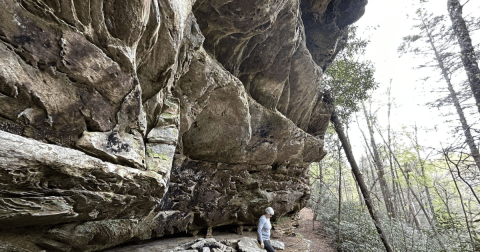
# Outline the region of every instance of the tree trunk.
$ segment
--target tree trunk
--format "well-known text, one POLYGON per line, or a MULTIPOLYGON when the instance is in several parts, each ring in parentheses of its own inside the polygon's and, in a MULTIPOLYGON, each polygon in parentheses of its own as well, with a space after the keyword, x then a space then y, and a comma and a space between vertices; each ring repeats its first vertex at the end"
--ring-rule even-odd
MULTIPOLYGON (((366 150, 365 149, 366 154, 366 158, 368 165, 367 169, 365 169, 365 170, 367 174, 366 179, 368 183, 369 175, 371 178, 371 180, 373 183, 370 189, 371 192, 375 192, 375 187, 376 181, 374 169, 374 166, 371 161, 369 157, 371 157, 373 160, 373 153, 369 145, 366 137, 364 133, 359 124, 359 122, 358 117, 356 118, 357 124, 359 129, 362 134, 363 138, 365 142, 366 150), (368 149, 368 153, 367 151, 368 149)), ((372 202, 375 206, 375 202, 373 200, 372 202)))
POLYGON ((461 51, 461 59, 466 72, 471 89, 476 102, 476 106, 480 114, 480 72, 478 64, 476 60, 475 52, 472 43, 467 27, 464 20, 462 16, 462 11, 463 7, 458 0, 447 0, 447 6, 449 14, 452 24, 454 33, 457 38, 461 51))
MULTIPOLYGON (((407 219, 408 213, 405 208, 407 206, 408 208, 408 204, 407 204, 404 196, 403 189, 400 183, 396 183, 397 189, 398 193, 399 191, 400 196, 398 197, 400 201, 400 205, 402 206, 403 214, 404 218, 407 219)), ((399 180, 397 172, 394 169, 394 174, 396 179, 399 180)), ((407 191, 408 193, 408 190, 407 191)))
POLYGON ((373 127, 368 115, 365 106, 362 101, 362 104, 368 127, 370 135, 371 144, 374 156, 374 161, 378 175, 380 184, 381 191, 384 199, 386 208, 389 218, 396 218, 395 214, 391 200, 391 195, 389 191, 385 176, 384 168, 379 156, 378 149, 375 142, 374 135, 373 127))
MULTIPOLYGON (((444 65, 441 57, 434 43, 434 39, 430 31, 427 27, 426 31, 429 38, 429 42, 435 54, 435 56, 443 77, 447 83, 449 91, 453 101, 463 129, 467 144, 474 159, 477 167, 480 172, 480 154, 478 149, 475 144, 474 139, 471 133, 470 128, 467 122, 460 104, 448 74, 447 70, 444 65)), ((448 1, 451 2, 451 0, 448 1)), ((421 21, 424 22, 424 20, 421 21)))
POLYGON ((359 185, 370 215, 375 225, 376 229, 385 248, 387 252, 393 252, 381 227, 381 223, 375 213, 369 191, 368 191, 362 175, 357 165, 353 155, 351 147, 346 138, 341 124, 335 111, 331 115, 331 121, 340 140, 348 161, 359 185))
MULTIPOLYGON (((355 185, 359 200, 360 205, 363 213, 364 210, 364 204, 365 206, 364 200, 359 188, 358 183, 355 179, 354 181, 355 181, 355 185)), ((352 176, 355 178, 355 176, 352 171, 352 176)))
MULTIPOLYGON (((319 193, 320 197, 317 204, 322 205, 323 193, 323 187, 324 183, 323 172, 322 161, 318 162, 319 170, 319 182, 320 180, 319 187, 319 193)), ((315 222, 317 219, 318 215, 316 209, 317 208, 313 208, 313 215, 312 226, 312 230, 315 230, 315 222)))
POLYGON ((471 231, 471 230, 468 219, 464 204, 462 194, 457 184, 457 182, 455 178, 447 158, 444 159, 446 160, 449 170, 449 171, 454 182, 456 188, 458 192, 460 199, 460 204, 462 207, 463 213, 465 218, 467 230, 469 234, 472 243, 472 247, 475 247, 475 242, 472 236, 471 231))
POLYGON ((414 142, 416 152, 417 154, 417 159, 420 165, 421 169, 422 183, 424 187, 426 195, 427 195, 427 199, 432 215, 435 225, 438 224, 437 216, 436 215, 431 196, 429 189, 427 185, 427 181, 425 172, 424 161, 421 157, 420 154, 418 141, 418 137, 417 132, 418 134, 416 123, 415 126, 415 133, 414 137, 415 143, 414 142))
MULTIPOLYGON (((389 150, 389 163, 391 175, 392 185, 392 196, 393 194, 392 204, 394 215, 395 216, 397 215, 398 211, 398 205, 395 204, 399 201, 397 200, 396 183, 394 173, 393 163, 392 158, 392 154, 389 150)), ((391 145, 391 134, 390 123, 391 103, 391 92, 390 94, 392 81, 390 78, 390 85, 388 89, 388 125, 387 129, 388 137, 388 143, 390 147, 391 145)))
POLYGON ((337 239, 338 243, 341 243, 341 220, 342 192, 342 176, 341 157, 341 146, 339 143, 338 148, 338 153, 339 171, 338 190, 338 230, 337 239))
MULTIPOLYGON (((409 175, 407 170, 405 179, 409 190, 408 189, 407 194, 408 205, 409 211, 412 217, 412 219, 417 228, 418 229, 420 230, 421 229, 420 224, 416 215, 416 210, 414 205, 411 199, 410 194, 412 193, 410 193, 412 189, 410 188, 409 175)), ((406 166, 407 168, 407 165, 406 166)))

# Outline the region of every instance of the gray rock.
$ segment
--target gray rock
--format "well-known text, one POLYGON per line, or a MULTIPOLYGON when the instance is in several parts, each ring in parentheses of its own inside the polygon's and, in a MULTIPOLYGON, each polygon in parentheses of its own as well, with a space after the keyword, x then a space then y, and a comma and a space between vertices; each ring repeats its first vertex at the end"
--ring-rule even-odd
MULTIPOLYGON (((128 241, 143 240, 178 233, 191 233, 226 225, 255 225, 261 209, 271 205, 279 216, 296 211, 305 205, 310 193, 307 172, 310 163, 318 161, 325 155, 321 138, 325 132, 333 107, 323 102, 324 84, 321 76, 342 46, 346 27, 362 15, 366 0, 332 1, 323 0, 239 1, 202 0, 128 1, 120 5, 112 1, 16 1, 0 0, 0 56, 0 155, 0 182, 2 189, 0 200, 0 243, 10 250, 96 251, 128 241), (327 2, 332 2, 333 11, 326 12, 327 2)), ((224 250, 219 246, 210 250, 224 250)))
POLYGON ((189 71, 179 79, 175 92, 180 98, 181 124, 180 134, 182 140, 180 148, 175 156, 172 169, 169 198, 165 202, 166 210, 175 210, 187 212, 199 212, 206 223, 200 226, 194 224, 189 226, 191 232, 204 229, 208 226, 213 227, 241 222, 254 224, 258 219, 258 210, 272 204, 279 214, 292 212, 298 201, 305 205, 308 193, 307 163, 320 159, 324 154, 322 140, 311 135, 300 129, 281 113, 267 109, 250 97, 235 77, 217 65, 216 61, 200 49, 194 56, 189 71))
MULTIPOLYGON (((299 3, 295 1, 286 1, 281 4, 259 3, 253 6, 247 2, 219 2, 208 0, 197 5, 194 12, 199 21, 199 26, 205 36, 204 48, 211 54, 230 72, 241 80, 250 96, 264 107, 271 110, 278 110, 302 129, 310 133, 321 132, 317 130, 328 123, 328 117, 320 116, 320 124, 318 121, 319 113, 313 113, 313 107, 322 105, 323 84, 321 78, 324 71, 341 48, 347 25, 354 22, 363 14, 366 1, 362 0, 350 1, 341 5, 335 3, 335 14, 326 14, 326 8, 317 10, 318 6, 328 6, 328 1, 304 0, 299 3), (344 6, 353 12, 348 14, 339 13, 344 6), (302 20, 311 16, 316 18, 313 23, 302 20), (342 27, 337 27, 336 22, 330 22, 336 19, 342 22, 342 27), (226 9, 235 9, 235 12, 222 11, 226 9), (330 25, 324 19, 328 16, 330 25), (298 29, 309 33, 299 32, 298 29), (326 28, 332 26, 334 30, 326 28)), ((331 108, 326 114, 331 114, 331 108)))
POLYGON ((205 238, 199 238, 192 244, 188 246, 188 248, 197 249, 201 248, 208 245, 208 244, 212 244, 216 243, 216 240, 213 238, 203 239, 205 238))
POLYGON ((167 98, 163 103, 162 110, 158 116, 156 121, 156 125, 148 134, 147 138, 148 142, 146 145, 146 165, 148 170, 156 171, 157 172, 164 176, 165 180, 169 180, 173 160, 179 135, 179 127, 180 119, 179 112, 179 100, 168 95, 167 98))
POLYGON ((345 46, 345 38, 343 37, 346 33, 347 26, 357 21, 365 12, 365 6, 368 2, 364 0, 355 0, 342 4, 335 2, 329 5, 330 10, 326 14, 327 3, 322 4, 315 0, 302 0, 301 6, 302 12, 302 18, 305 24, 306 44, 313 58, 318 65, 324 69, 329 66, 337 54, 345 46))
POLYGON ((161 143, 173 145, 176 145, 179 136, 177 127, 173 126, 165 126, 163 127, 157 127, 151 130, 147 137, 150 143, 161 143))
POLYGON ((238 250, 241 252, 266 252, 266 250, 259 247, 258 243, 255 239, 248 237, 243 237, 239 240, 238 245, 238 250))
POLYGON ((305 242, 306 240, 307 246, 307 250, 304 252, 309 252, 310 251, 311 241, 304 238, 305 242))
POLYGON ((204 239, 198 240, 194 243, 192 245, 188 246, 188 248, 197 249, 205 249, 205 247, 212 248, 217 248, 222 251, 225 251, 227 248, 227 246, 219 242, 218 242, 213 238, 207 238, 209 239, 204 239))
POLYGON ((161 174, 165 177, 165 181, 169 178, 175 152, 176 147, 174 145, 164 144, 150 143, 146 143, 146 166, 147 170, 155 171, 161 174))
POLYGON ((116 131, 102 132, 89 132, 85 131, 77 143, 77 147, 92 155, 107 161, 114 163, 126 165, 143 169, 145 169, 145 147, 142 135, 138 133, 134 135, 128 133, 124 133, 116 131))
POLYGON ((227 239, 229 240, 224 240, 220 242, 224 244, 227 246, 232 247, 236 245, 239 241, 239 239, 227 239))
POLYGON ((274 249, 283 250, 285 249, 285 244, 282 242, 274 240, 270 240, 270 242, 272 246, 274 249))
MULTIPOLYGON (((0 204, 1 214, 0 223, 7 225, 10 227, 15 227, 29 225, 37 225, 64 222, 70 219, 74 219, 80 215, 73 210, 73 205, 68 203, 69 197, 47 196, 35 197, 11 198, 0 198, 0 204)), ((98 217, 94 215, 93 218, 98 217)))
MULTIPOLYGON (((160 202, 166 190, 166 185, 160 174, 112 164, 90 156, 80 151, 45 143, 0 131, 0 176, 3 184, 2 189, 14 197, 0 197, 0 204, 4 213, 0 219, 0 226, 4 228, 31 226, 21 233, 25 240, 18 240, 24 244, 42 240, 41 243, 52 248, 58 248, 71 246, 77 250, 100 249, 118 244, 124 239, 135 237, 146 239, 150 237, 155 224, 153 211, 160 202), (31 225, 51 225, 60 224, 48 229, 48 237, 31 225), (96 233, 104 238, 101 243, 94 242, 96 233)), ((13 239, 0 231, 0 241, 13 239)))

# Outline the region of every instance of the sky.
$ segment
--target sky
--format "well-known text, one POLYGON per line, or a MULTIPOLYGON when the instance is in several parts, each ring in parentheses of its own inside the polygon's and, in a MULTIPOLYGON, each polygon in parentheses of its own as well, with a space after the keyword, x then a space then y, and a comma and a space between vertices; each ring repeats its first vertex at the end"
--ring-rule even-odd
MULTIPOLYGON (((401 45, 403 36, 412 35, 412 26, 416 23, 413 19, 416 10, 420 5, 418 0, 369 0, 363 17, 353 25, 358 26, 360 31, 364 31, 362 36, 370 36, 371 41, 365 52, 365 58, 373 62, 376 68, 375 77, 380 86, 372 95, 373 101, 372 110, 377 110, 377 119, 383 127, 387 127, 387 112, 386 107, 387 99, 386 90, 392 80, 391 94, 396 106, 392 108, 391 121, 392 129, 400 132, 405 125, 410 132, 415 124, 420 128, 434 128, 438 130, 429 132, 419 131, 419 139, 421 144, 429 146, 438 146, 441 140, 443 145, 455 140, 448 137, 452 126, 460 125, 455 122, 445 123, 445 116, 441 115, 440 110, 436 108, 428 108, 424 103, 434 100, 438 95, 434 91, 446 86, 446 82, 437 82, 433 80, 425 83, 419 79, 428 75, 437 76, 441 73, 435 71, 412 69, 423 62, 423 60, 407 54, 400 57, 396 49, 401 45), (368 27, 377 27, 375 31, 368 27)), ((349 132, 355 154, 363 152, 364 141, 355 123, 349 132)), ((437 14, 443 14, 448 16, 447 7, 447 0, 431 0, 425 7, 428 11, 437 14)), ((472 13, 477 16, 480 14, 480 0, 470 0, 464 8, 464 16, 472 13)), ((480 43, 477 35, 473 42, 480 43)), ((378 135, 376 142, 382 141, 378 135)), ((460 0, 462 4, 467 0, 460 0)), ((366 126, 363 129, 366 134, 366 126)))

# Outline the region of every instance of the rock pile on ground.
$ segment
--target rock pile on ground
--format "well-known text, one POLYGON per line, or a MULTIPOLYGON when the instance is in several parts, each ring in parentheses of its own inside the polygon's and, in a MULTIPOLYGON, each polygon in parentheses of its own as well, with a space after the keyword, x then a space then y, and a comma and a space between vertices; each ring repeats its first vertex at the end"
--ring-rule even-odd
MULTIPOLYGON (((194 241, 178 247, 173 249, 166 250, 165 252, 199 252, 197 251, 206 252, 265 252, 266 250, 259 247, 258 243, 255 239, 248 237, 243 237, 239 239, 224 240, 219 242, 212 238, 205 239, 201 238, 194 241)), ((279 250, 283 250, 285 246, 282 242, 272 240, 272 247, 279 250)))

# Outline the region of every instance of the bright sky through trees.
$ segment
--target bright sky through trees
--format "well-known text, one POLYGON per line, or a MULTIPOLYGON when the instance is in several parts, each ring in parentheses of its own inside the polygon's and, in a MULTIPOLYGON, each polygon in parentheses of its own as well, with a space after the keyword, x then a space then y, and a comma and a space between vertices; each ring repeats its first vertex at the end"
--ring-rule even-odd
MULTIPOLYGON (((440 94, 437 92, 447 84, 436 82, 441 73, 430 68, 412 69, 425 62, 422 58, 417 58, 413 55, 407 53, 401 57, 397 51, 404 36, 411 35, 416 32, 411 29, 414 25, 415 12, 420 6, 420 0, 369 0, 365 14, 355 25, 359 26, 359 34, 370 35, 371 41, 366 50, 365 58, 372 61, 375 65, 376 70, 375 75, 376 81, 380 84, 378 89, 373 94, 374 104, 371 109, 375 110, 384 105, 377 113, 378 122, 385 128, 387 124, 387 115, 386 108, 387 98, 386 91, 392 78, 392 95, 396 107, 392 108, 391 123, 393 130, 400 131, 402 126, 410 127, 416 123, 419 127, 433 129, 428 133, 419 134, 421 144, 432 146, 438 146, 440 140, 448 144, 454 140, 447 138, 453 127, 459 125, 454 114, 451 118, 443 116, 449 109, 453 111, 453 106, 442 108, 428 108, 425 104, 439 98, 440 94), (435 76, 426 82, 419 79, 427 76, 435 76), (448 119, 453 120, 450 124, 444 122, 448 119), (367 27, 377 27, 375 31, 367 27), (433 131, 435 126, 437 132, 433 131)), ((428 11, 438 15, 444 15, 448 16, 446 0, 431 0, 425 6, 428 11)), ((470 0, 464 9, 464 17, 476 13, 480 13, 480 1, 474 1, 470 0)), ((352 127, 350 137, 354 148, 363 150, 361 137, 356 127, 352 127)), ((472 38, 474 44, 480 43, 479 31, 472 38)), ((469 119, 473 124, 479 124, 478 117, 469 119)), ((461 71, 459 79, 466 79, 465 73, 461 71)), ((463 5, 467 0, 460 1, 463 5)), ((451 25, 449 18, 447 25, 451 25)), ((477 18, 479 14, 474 14, 477 18)))

